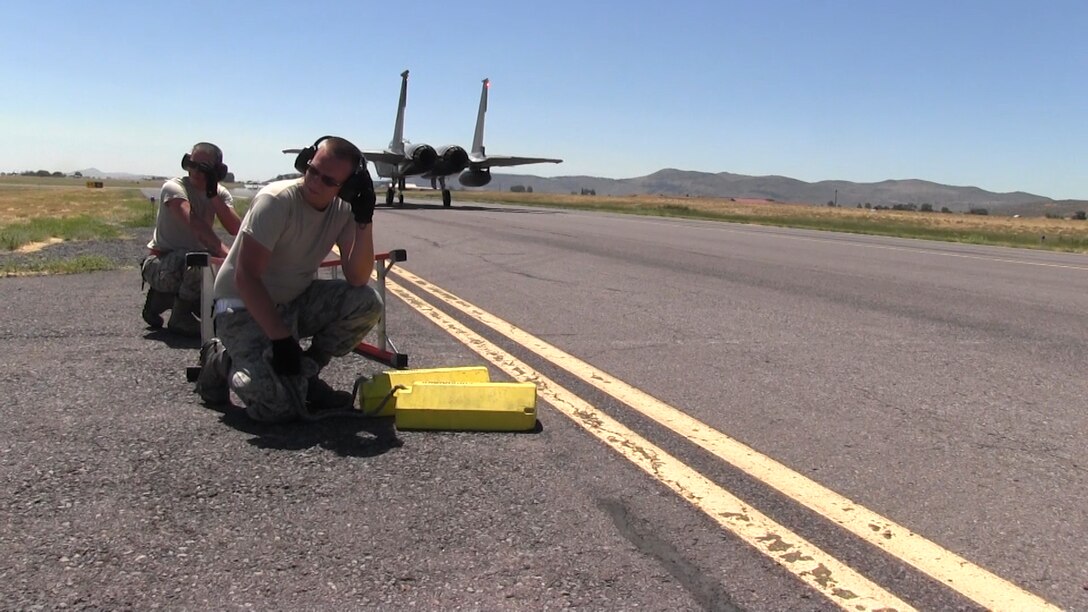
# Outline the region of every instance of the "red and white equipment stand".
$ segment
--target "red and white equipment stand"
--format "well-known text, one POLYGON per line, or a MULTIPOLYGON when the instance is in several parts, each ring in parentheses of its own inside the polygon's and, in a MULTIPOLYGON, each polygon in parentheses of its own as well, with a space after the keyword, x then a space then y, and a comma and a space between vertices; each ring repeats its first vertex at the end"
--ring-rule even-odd
MULTIPOLYGON (((407 257, 405 249, 397 249, 384 253, 376 254, 375 259, 376 288, 382 300, 383 310, 381 319, 372 331, 376 336, 376 344, 362 342, 353 349, 356 353, 382 364, 398 369, 408 368, 408 354, 400 353, 387 334, 385 311, 386 295, 385 282, 388 272, 397 262, 406 261, 407 257)), ((213 288, 215 271, 223 262, 223 258, 211 257, 207 252, 189 252, 186 257, 186 266, 202 267, 201 320, 201 342, 206 342, 214 336, 212 315, 213 307, 213 288)), ((321 263, 318 276, 335 278, 339 277, 340 256, 328 257, 321 263)), ((200 367, 189 367, 187 371, 187 377, 192 383, 199 374, 200 367)))

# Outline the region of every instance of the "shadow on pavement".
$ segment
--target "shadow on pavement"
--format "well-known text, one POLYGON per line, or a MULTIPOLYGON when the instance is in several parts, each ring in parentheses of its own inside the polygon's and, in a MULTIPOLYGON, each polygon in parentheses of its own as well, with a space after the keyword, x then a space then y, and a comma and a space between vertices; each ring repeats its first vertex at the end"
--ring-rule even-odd
POLYGON ((262 449, 294 451, 320 447, 346 457, 370 457, 379 455, 404 444, 397 436, 393 417, 365 418, 347 416, 326 418, 318 421, 298 421, 280 424, 259 423, 249 418, 242 407, 231 404, 227 406, 207 406, 222 414, 221 422, 239 431, 254 436, 248 443, 262 449), (360 432, 369 433, 372 437, 359 437, 360 432))
POLYGON ((170 348, 183 349, 199 349, 201 345, 200 338, 181 336, 171 332, 164 328, 156 329, 148 327, 143 339, 149 340, 153 340, 161 342, 170 348))
POLYGON ((512 435, 533 435, 542 433, 544 429, 543 423, 538 419, 536 419, 532 428, 527 430, 514 430, 510 431, 506 430, 474 430, 433 428, 421 429, 406 429, 403 431, 424 431, 438 433, 442 432, 447 433, 454 433, 462 435, 492 435, 497 434, 505 436, 512 435))

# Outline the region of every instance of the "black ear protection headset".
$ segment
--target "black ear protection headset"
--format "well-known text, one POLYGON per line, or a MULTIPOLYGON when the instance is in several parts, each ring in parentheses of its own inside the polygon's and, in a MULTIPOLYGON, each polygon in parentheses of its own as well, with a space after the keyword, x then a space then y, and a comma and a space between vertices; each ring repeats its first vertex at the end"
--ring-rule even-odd
MULTIPOLYGON (((351 203, 362 197, 374 198, 374 189, 372 180, 366 167, 366 162, 360 151, 358 165, 350 176, 344 181, 339 190, 338 196, 345 201, 351 203)), ((316 140, 314 144, 301 150, 295 159, 294 166, 299 173, 305 174, 308 166, 316 154, 318 148, 321 143, 332 136, 326 135, 316 140)))
MULTIPOLYGON (((217 181, 224 181, 228 172, 228 167, 222 161, 218 161, 213 168, 217 181)), ((193 149, 204 148, 209 148, 214 150, 219 160, 222 160, 222 152, 219 147, 211 143, 203 142, 195 144, 193 149)), ((181 166, 186 171, 198 166, 192 162, 190 152, 183 155, 181 166)))

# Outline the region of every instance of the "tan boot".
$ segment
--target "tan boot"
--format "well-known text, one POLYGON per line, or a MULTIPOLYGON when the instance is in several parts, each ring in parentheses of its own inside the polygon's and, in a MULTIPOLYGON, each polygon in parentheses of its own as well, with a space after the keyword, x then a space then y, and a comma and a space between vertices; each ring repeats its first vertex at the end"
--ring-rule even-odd
POLYGON ((167 329, 172 332, 179 335, 189 337, 200 337, 201 334, 200 323, 196 316, 198 305, 197 301, 185 300, 176 297, 171 310, 171 314, 167 325, 167 329))

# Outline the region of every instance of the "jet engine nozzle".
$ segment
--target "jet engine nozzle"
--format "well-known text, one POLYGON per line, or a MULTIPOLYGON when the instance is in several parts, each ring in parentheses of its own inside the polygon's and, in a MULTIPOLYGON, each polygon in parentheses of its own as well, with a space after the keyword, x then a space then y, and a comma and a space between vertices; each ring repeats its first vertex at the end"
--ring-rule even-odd
POLYGON ((481 187, 487 185, 491 180, 490 168, 470 168, 463 171, 459 176, 459 181, 463 186, 470 187, 481 187))
POLYGON ((415 144, 405 151, 409 161, 401 165, 401 174, 408 175, 422 174, 431 170, 437 160, 437 153, 434 148, 426 144, 415 144))
POLYGON ((469 158, 467 153, 462 147, 455 145, 447 145, 437 150, 437 158, 430 174, 441 176, 447 176, 459 173, 467 168, 469 164, 469 158))

